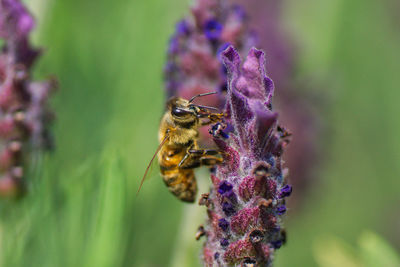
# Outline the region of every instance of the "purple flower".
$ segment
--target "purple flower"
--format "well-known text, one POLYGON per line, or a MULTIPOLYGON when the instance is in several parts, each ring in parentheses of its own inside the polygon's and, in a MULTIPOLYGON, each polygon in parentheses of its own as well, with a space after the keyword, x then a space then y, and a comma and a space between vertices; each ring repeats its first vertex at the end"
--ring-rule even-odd
POLYGON ((221 239, 220 243, 222 247, 226 247, 230 244, 229 243, 228 239, 224 238, 222 239, 221 239))
POLYGON ((224 181, 219 185, 218 192, 218 193, 222 195, 226 193, 231 191, 233 187, 232 184, 229 183, 225 181, 224 181))
POLYGON ((212 41, 215 41, 219 39, 222 32, 223 27, 221 23, 214 19, 209 19, 211 20, 206 21, 204 28, 205 34, 208 39, 212 41))
POLYGON ((2 0, 0 4, 0 38, 11 39, 22 39, 26 38, 35 25, 34 21, 32 17, 23 5, 23 4, 18 1, 14 0, 2 0))
POLYGON ((219 219, 218 224, 218 225, 223 231, 227 231, 229 228, 229 223, 226 219, 222 218, 223 219, 219 219))
POLYGON ((181 21, 177 23, 176 27, 176 31, 178 35, 186 35, 190 33, 190 29, 188 24, 186 20, 181 20, 181 21))
POLYGON ((272 241, 271 244, 275 249, 279 249, 282 245, 284 243, 280 240, 276 240, 278 241, 272 241))
POLYGON ((290 196, 292 192, 292 186, 288 185, 284 185, 286 186, 282 187, 280 194, 280 198, 282 198, 290 196))
POLYGON ((282 154, 289 141, 287 135, 282 134, 283 128, 277 125, 277 113, 271 110, 271 100, 274 90, 274 85, 271 79, 266 75, 264 53, 252 47, 246 59, 242 66, 239 53, 230 45, 221 55, 228 72, 228 83, 227 102, 224 110, 228 115, 225 122, 231 127, 230 136, 226 138, 218 132, 214 132, 214 141, 224 154, 224 163, 217 166, 213 182, 214 186, 209 195, 209 201, 213 204, 208 206, 208 215, 207 238, 203 251, 203 258, 207 266, 227 266, 244 264, 250 262, 258 266, 270 266, 274 251, 280 247, 283 242, 280 216, 287 211, 282 199, 292 188, 286 184, 283 175, 282 154), (235 195, 235 201, 225 195, 235 195), (215 218, 219 218, 216 228, 214 222, 215 218), (209 256, 217 254, 221 256, 217 258, 209 256))
POLYGON ((223 202, 222 205, 222 209, 225 215, 229 217, 230 216, 234 214, 235 212, 235 208, 231 203, 227 202, 223 202))
POLYGON ((280 205, 282 206, 278 206, 277 209, 277 214, 282 215, 285 213, 286 213, 286 206, 284 205, 280 205))
POLYGON ((48 126, 53 117, 47 106, 49 95, 56 85, 54 80, 40 82, 32 81, 30 75, 32 66, 39 54, 39 50, 32 48, 29 42, 29 35, 35 24, 33 18, 22 3, 17 0, 0 0, 0 37, 4 42, 0 55, 0 141, 1 145, 0 158, 0 195, 15 195, 23 192, 24 179, 23 164, 27 163, 28 153, 38 148, 49 148, 51 144, 51 138, 48 130, 48 126))

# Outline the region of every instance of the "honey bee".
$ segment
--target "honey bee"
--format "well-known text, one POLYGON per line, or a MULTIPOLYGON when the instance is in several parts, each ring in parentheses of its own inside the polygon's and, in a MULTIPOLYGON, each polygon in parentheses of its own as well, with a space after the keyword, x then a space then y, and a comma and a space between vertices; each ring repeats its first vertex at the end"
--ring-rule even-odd
POLYGON ((199 132, 198 128, 221 120, 224 115, 223 113, 213 113, 208 110, 218 110, 215 108, 191 103, 198 97, 214 94, 217 92, 211 92, 197 95, 188 100, 177 97, 170 98, 167 103, 167 110, 161 120, 159 131, 159 145, 148 166, 142 179, 138 192, 139 193, 150 166, 157 154, 160 167, 160 172, 163 179, 170 192, 184 202, 194 202, 197 191, 197 185, 194 173, 194 169, 201 166, 213 166, 222 162, 223 160, 219 151, 214 149, 199 149, 197 142, 199 136, 199 132))

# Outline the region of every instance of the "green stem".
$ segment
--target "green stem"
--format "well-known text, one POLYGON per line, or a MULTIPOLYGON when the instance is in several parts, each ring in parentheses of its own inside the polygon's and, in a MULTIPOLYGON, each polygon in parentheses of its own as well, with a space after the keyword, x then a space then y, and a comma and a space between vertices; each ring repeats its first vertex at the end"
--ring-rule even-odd
MULTIPOLYGON (((180 235, 176 238, 174 250, 171 259, 170 266, 173 267, 200 266, 200 249, 203 242, 195 240, 195 235, 200 224, 205 221, 205 217, 206 215, 204 207, 195 203, 183 206, 183 213, 179 229, 180 235)), ((208 170, 200 170, 196 176, 200 194, 209 191, 208 189, 210 184, 208 170)))

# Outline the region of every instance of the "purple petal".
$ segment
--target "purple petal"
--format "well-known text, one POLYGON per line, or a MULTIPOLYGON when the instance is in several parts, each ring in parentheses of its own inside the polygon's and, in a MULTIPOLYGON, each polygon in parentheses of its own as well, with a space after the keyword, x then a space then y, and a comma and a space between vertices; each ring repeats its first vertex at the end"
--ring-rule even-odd
POLYGON ((205 32, 206 37, 211 41, 214 41, 220 38, 221 32, 222 34, 223 25, 216 20, 215 19, 211 19, 207 21, 206 22, 204 26, 205 32))
POLYGON ((284 205, 279 206, 277 208, 277 212, 279 215, 283 215, 286 211, 286 206, 284 205))
POLYGON ((246 148, 249 146, 247 138, 248 134, 248 131, 246 126, 254 116, 253 112, 247 101, 246 97, 239 92, 232 89, 234 88, 229 88, 228 94, 231 112, 231 119, 234 125, 234 128, 238 131, 242 147, 246 148))
POLYGON ((267 104, 271 104, 271 100, 274 92, 274 84, 273 82, 268 76, 264 76, 264 81, 263 83, 264 87, 267 97, 267 104))
POLYGON ((226 219, 222 218, 223 219, 219 219, 218 224, 218 225, 223 231, 227 231, 229 228, 229 223, 226 219))
POLYGON ((265 108, 261 109, 259 106, 256 111, 256 121, 254 130, 255 134, 254 139, 257 140, 254 144, 252 151, 261 155, 265 154, 265 147, 266 147, 274 126, 276 124, 278 115, 276 112, 272 112, 265 108))
POLYGON ((0 5, 1 10, 0 15, 0 37, 5 38, 10 38, 15 39, 26 38, 35 25, 34 21, 32 17, 20 1, 16 0, 1 0, 0 5))
POLYGON ((249 97, 261 100, 262 99, 266 99, 265 89, 263 84, 265 75, 265 59, 264 52, 253 47, 248 54, 247 58, 243 65, 243 76, 246 80, 246 86, 249 93, 249 97))
POLYGON ((227 192, 231 191, 233 187, 229 182, 225 181, 223 181, 219 186, 218 191, 219 195, 220 193, 221 195, 226 193, 227 192))
POLYGON ((286 185, 283 187, 282 188, 280 192, 280 198, 282 198, 290 196, 292 192, 292 186, 288 185, 286 185))
POLYGON ((230 79, 231 81, 238 77, 240 74, 240 69, 239 71, 240 63, 240 57, 238 53, 234 48, 233 46, 230 46, 224 50, 221 55, 221 58, 228 71, 228 75, 231 76, 230 79))

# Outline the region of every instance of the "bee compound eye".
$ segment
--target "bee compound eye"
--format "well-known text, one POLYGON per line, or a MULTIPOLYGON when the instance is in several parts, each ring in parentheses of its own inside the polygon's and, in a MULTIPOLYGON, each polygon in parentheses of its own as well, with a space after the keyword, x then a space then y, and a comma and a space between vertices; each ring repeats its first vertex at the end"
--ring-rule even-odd
POLYGON ((172 111, 172 115, 177 117, 181 117, 185 116, 189 114, 191 114, 191 112, 183 109, 177 108, 173 108, 172 111))

